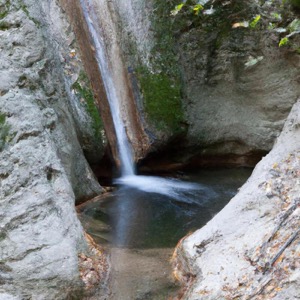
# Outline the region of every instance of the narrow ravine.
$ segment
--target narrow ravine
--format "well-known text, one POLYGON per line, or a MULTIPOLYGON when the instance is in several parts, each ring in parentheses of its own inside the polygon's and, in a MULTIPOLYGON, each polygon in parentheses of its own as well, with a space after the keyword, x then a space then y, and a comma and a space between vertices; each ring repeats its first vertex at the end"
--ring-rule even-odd
POLYGON ((115 191, 98 201, 84 206, 81 213, 81 220, 86 230, 102 245, 106 243, 111 255, 112 274, 110 283, 111 293, 111 299, 165 299, 175 295, 178 289, 172 277, 170 259, 177 242, 190 231, 202 226, 227 203, 250 174, 248 170, 235 170, 224 172, 214 172, 208 171, 195 174, 189 174, 180 179, 138 175, 135 170, 134 153, 127 136, 128 129, 123 119, 121 101, 118 97, 112 77, 109 61, 110 54, 104 43, 105 37, 101 28, 95 26, 97 18, 89 0, 81 0, 82 10, 92 39, 95 46, 95 54, 104 85, 112 116, 117 140, 117 146, 120 163, 120 176, 113 181, 118 186, 115 191))
POLYGON ((122 117, 122 106, 120 100, 117 95, 116 88, 112 79, 111 69, 108 63, 110 54, 104 44, 105 36, 100 27, 95 27, 97 19, 91 3, 89 0, 82 0, 80 1, 85 19, 89 29, 91 37, 95 46, 95 53, 98 65, 103 81, 113 120, 117 142, 118 153, 120 162, 120 172, 121 176, 115 180, 115 183, 147 192, 153 192, 165 195, 169 195, 178 200, 181 199, 180 193, 184 191, 199 189, 197 185, 177 180, 169 180, 157 177, 149 176, 140 176, 136 175, 133 157, 134 156, 133 149, 130 144, 127 135, 128 130, 122 117))
POLYGON ((210 299, 265 300, 298 299, 300 294, 300 148, 300 19, 300 0, 240 1, 192 1, 128 0, 60 0, 56 1, 14 0, 0 0, 0 300, 46 299, 51 300, 75 299, 90 300, 206 300, 210 299))

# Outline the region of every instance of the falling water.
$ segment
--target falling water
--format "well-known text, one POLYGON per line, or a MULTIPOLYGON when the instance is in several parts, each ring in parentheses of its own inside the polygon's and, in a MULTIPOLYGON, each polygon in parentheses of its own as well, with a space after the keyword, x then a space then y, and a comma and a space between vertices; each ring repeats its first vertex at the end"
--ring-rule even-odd
POLYGON ((118 144, 118 152, 121 163, 121 177, 114 181, 118 184, 149 193, 156 193, 174 198, 180 201, 189 202, 191 201, 186 192, 201 188, 198 184, 184 182, 174 179, 168 179, 151 176, 146 176, 136 175, 134 169, 134 164, 132 156, 133 151, 129 143, 121 113, 121 105, 117 95, 110 68, 108 63, 110 55, 106 50, 104 38, 104 29, 97 26, 97 17, 92 7, 90 0, 80 0, 81 6, 92 38, 95 46, 96 57, 102 77, 112 116, 118 144))
MULTIPOLYGON (((91 202, 83 214, 82 220, 87 230, 100 244, 107 240, 111 246, 111 296, 115 299, 170 299, 176 289, 167 274, 171 271, 168 259, 177 241, 189 231, 204 225, 217 210, 218 212, 228 199, 226 192, 219 193, 219 178, 213 175, 216 186, 203 183, 199 184, 185 182, 175 179, 136 175, 134 169, 133 152, 129 143, 121 112, 122 107, 117 96, 117 91, 113 80, 112 69, 109 59, 112 57, 105 46, 104 36, 109 34, 106 28, 99 28, 96 14, 92 7, 92 0, 79 0, 95 47, 96 57, 110 107, 117 139, 118 152, 121 163, 121 176, 114 181, 121 186, 99 202, 91 202)), ((202 182, 209 177, 201 172, 202 182)), ((237 184, 238 180, 234 179, 232 183, 237 184)), ((103 4, 104 0, 96 0, 103 4)))
POLYGON ((122 177, 126 176, 130 176, 134 175, 134 165, 132 157, 132 150, 129 144, 127 137, 126 132, 123 121, 121 115, 121 108, 118 99, 115 87, 112 79, 110 70, 109 70, 107 54, 105 50, 105 46, 103 38, 104 35, 102 31, 103 29, 99 27, 96 28, 94 24, 97 24, 97 18, 94 11, 91 7, 90 0, 80 0, 81 6, 92 38, 95 46, 96 57, 98 64, 102 77, 112 116, 113 121, 118 144, 118 153, 120 158, 121 164, 121 173, 122 177))

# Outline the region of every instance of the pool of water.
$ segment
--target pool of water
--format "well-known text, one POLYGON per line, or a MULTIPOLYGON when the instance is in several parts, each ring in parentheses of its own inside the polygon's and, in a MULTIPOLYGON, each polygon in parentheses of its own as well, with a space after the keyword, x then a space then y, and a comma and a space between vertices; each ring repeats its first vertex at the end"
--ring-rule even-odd
POLYGON ((167 299, 176 288, 170 275, 171 271, 169 260, 173 250, 179 240, 188 233, 204 226, 214 215, 220 211, 237 192, 238 188, 247 180, 253 169, 221 169, 217 170, 201 170, 197 172, 180 174, 180 182, 170 180, 172 185, 193 182, 189 189, 177 189, 172 187, 171 192, 163 192, 160 188, 156 189, 155 184, 159 187, 165 185, 164 178, 155 177, 148 187, 142 188, 135 187, 134 179, 129 185, 122 185, 113 192, 107 195, 97 202, 87 204, 81 211, 80 218, 85 229, 96 241, 102 245, 106 244, 111 251, 113 275, 112 280, 112 290, 111 299, 167 299))

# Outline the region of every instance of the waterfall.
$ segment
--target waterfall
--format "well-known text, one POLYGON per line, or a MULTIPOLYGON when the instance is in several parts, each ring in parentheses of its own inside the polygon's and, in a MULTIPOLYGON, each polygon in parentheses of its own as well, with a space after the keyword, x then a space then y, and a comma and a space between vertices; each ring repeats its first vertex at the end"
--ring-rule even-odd
POLYGON ((97 24, 97 18, 95 12, 92 7, 89 0, 80 0, 82 10, 90 32, 91 37, 94 43, 97 62, 101 73, 112 116, 117 140, 118 152, 121 164, 121 177, 132 176, 135 174, 132 150, 128 140, 123 120, 121 114, 121 105, 118 99, 114 83, 112 79, 111 72, 108 63, 110 54, 106 53, 105 42, 103 38, 104 34, 102 31, 103 29, 99 27, 96 28, 94 24, 97 24))
POLYGON ((129 143, 124 123, 122 117, 122 106, 119 100, 114 82, 112 76, 112 70, 109 64, 110 53, 106 48, 104 37, 108 34, 103 27, 97 26, 98 22, 96 13, 91 4, 92 0, 80 0, 81 7, 92 39, 95 47, 95 52, 96 58, 102 78, 110 108, 114 125, 117 140, 118 152, 121 164, 121 176, 115 180, 115 183, 122 185, 123 187, 135 189, 148 193, 155 193, 176 199, 183 202, 192 203, 191 194, 194 190, 202 189, 199 184, 185 182, 175 179, 169 179, 151 176, 143 176, 135 174, 132 148, 129 143))

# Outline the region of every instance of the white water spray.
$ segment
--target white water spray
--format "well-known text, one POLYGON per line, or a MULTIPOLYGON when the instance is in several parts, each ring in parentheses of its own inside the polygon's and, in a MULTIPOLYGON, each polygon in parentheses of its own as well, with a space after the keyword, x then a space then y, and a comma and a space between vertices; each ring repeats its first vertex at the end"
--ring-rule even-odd
POLYGON ((152 193, 156 193, 168 196, 184 202, 189 202, 181 192, 189 191, 202 188, 199 185, 180 181, 179 180, 169 179, 151 176, 139 176, 135 174, 134 162, 132 156, 132 149, 128 140, 121 112, 121 105, 118 98, 108 63, 110 55, 106 51, 105 42, 103 38, 104 34, 104 30, 98 26, 96 28, 97 21, 97 17, 91 5, 91 0, 80 0, 82 10, 90 32, 91 37, 94 43, 97 61, 101 74, 109 104, 115 129, 118 146, 118 152, 121 163, 121 177, 115 180, 116 183, 133 188, 152 193))

